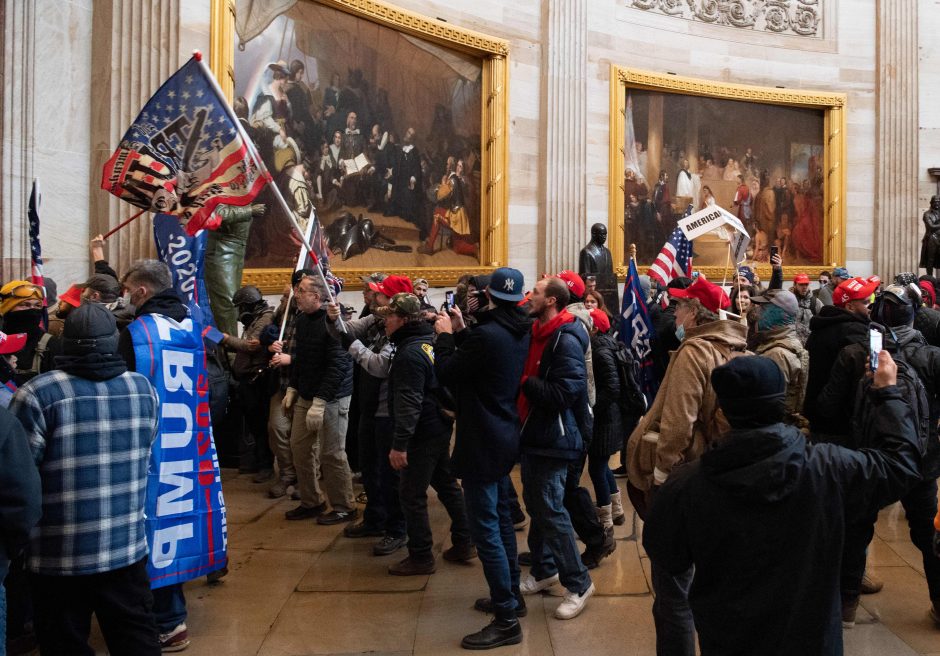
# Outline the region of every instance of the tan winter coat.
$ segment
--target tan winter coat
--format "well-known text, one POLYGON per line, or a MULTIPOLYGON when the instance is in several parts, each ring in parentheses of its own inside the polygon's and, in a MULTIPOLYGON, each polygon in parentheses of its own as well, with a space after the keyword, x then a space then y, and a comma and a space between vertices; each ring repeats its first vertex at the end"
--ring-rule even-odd
POLYGON ((773 360, 781 370, 787 385, 787 422, 799 426, 804 423, 800 416, 804 401, 809 370, 809 355, 800 342, 793 326, 786 326, 762 334, 760 344, 755 347, 755 352, 773 360))
POLYGON ((730 428, 717 403, 717 398, 710 381, 711 370, 746 352, 746 327, 739 323, 727 320, 720 320, 689 329, 679 347, 670 354, 670 361, 663 380, 653 404, 631 435, 627 453, 627 470, 630 482, 641 490, 649 490, 654 480, 654 468, 667 476, 676 465, 698 459, 712 442, 730 428), (659 433, 658 443, 646 440, 642 436, 651 432, 659 433))

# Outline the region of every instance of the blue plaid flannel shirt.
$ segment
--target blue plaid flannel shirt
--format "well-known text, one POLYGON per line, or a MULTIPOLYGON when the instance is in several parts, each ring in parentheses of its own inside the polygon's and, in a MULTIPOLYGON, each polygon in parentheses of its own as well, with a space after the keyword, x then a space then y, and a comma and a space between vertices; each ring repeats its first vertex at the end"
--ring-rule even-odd
POLYGON ((31 534, 27 565, 31 572, 59 576, 87 575, 115 570, 142 560, 148 553, 144 519, 144 506, 151 446, 156 436, 159 402, 154 389, 146 377, 130 371, 105 381, 92 381, 56 370, 33 378, 18 390, 9 409, 23 424, 42 482, 42 518, 31 534))

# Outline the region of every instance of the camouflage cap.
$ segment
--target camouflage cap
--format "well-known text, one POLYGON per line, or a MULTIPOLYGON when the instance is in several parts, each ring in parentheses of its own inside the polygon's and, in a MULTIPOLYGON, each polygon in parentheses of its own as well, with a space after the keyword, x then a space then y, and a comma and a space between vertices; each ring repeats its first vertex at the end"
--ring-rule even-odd
POLYGON ((383 316, 393 313, 406 317, 415 318, 421 314, 421 303, 416 295, 409 293, 397 293, 390 300, 388 306, 376 309, 376 314, 383 316))
POLYGON ((374 273, 360 277, 361 280, 366 287, 368 287, 370 283, 381 283, 387 276, 387 274, 380 272, 374 272, 374 273))

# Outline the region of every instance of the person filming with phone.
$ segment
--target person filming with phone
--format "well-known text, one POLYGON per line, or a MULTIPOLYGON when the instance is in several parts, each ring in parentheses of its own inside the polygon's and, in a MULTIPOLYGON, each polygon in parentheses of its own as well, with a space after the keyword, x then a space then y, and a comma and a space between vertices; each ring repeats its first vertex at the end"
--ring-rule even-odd
MULTIPOLYGON (((931 604, 930 611, 935 620, 940 621, 940 560, 932 550, 933 520, 936 509, 937 479, 940 474, 940 444, 936 427, 940 418, 940 348, 928 345, 922 334, 913 328, 914 317, 921 302, 920 291, 914 284, 889 286, 876 299, 871 309, 872 324, 868 343, 848 345, 841 350, 832 369, 830 379, 818 397, 821 411, 836 419, 847 421, 850 431, 842 445, 856 450, 870 445, 862 440, 864 423, 870 421, 871 409, 857 399, 857 393, 863 393, 866 385, 858 386, 864 377, 866 367, 877 368, 879 350, 889 351, 897 362, 897 387, 910 404, 922 452, 921 477, 900 499, 908 520, 912 542, 921 551, 931 604)), ((873 536, 877 514, 877 509, 847 526, 842 572, 843 619, 848 626, 854 622, 860 592, 879 591, 882 585, 865 575, 866 550, 873 536)))

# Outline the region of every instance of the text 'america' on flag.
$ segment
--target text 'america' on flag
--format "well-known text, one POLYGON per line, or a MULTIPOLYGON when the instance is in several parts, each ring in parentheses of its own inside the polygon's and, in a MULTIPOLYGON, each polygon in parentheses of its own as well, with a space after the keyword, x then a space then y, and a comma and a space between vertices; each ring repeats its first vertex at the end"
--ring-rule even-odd
POLYGON ((163 84, 143 108, 104 167, 101 187, 135 206, 156 212, 176 215, 185 223, 187 232, 192 235, 202 228, 217 228, 219 219, 210 220, 215 207, 221 203, 239 206, 249 204, 271 178, 256 155, 257 151, 235 122, 233 115, 197 54, 163 84))
POLYGON ((646 274, 664 286, 676 277, 690 277, 692 266, 692 244, 678 226, 671 234, 646 274))

